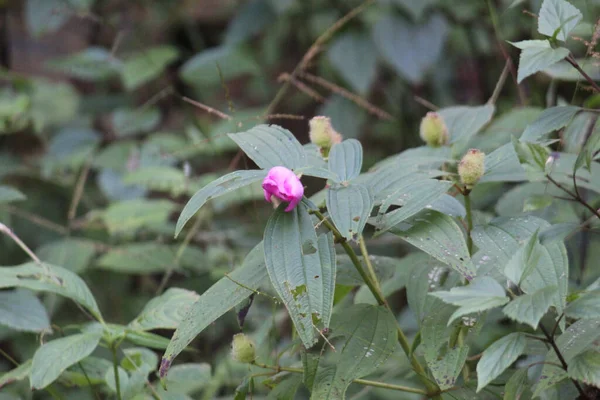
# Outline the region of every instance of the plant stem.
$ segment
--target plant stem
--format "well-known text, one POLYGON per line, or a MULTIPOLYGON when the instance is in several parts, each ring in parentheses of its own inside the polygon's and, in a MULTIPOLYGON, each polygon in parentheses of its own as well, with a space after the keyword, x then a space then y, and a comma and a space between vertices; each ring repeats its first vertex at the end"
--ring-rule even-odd
MULTIPOLYGON (((429 393, 422 389, 414 388, 400 385, 390 384, 382 382, 363 379, 355 379, 351 382, 367 386, 370 386, 400 391, 425 395, 429 393)), ((268 365, 256 362, 251 363, 256 366, 261 368, 273 370, 277 372, 283 371, 287 372, 296 373, 302 373, 304 372, 302 368, 298 368, 277 366, 268 365)))
POLYGON ((558 188, 570 196, 575 200, 581 204, 593 213, 596 217, 600 219, 600 212, 587 203, 587 202, 578 195, 577 194, 572 192, 563 186, 555 180, 549 175, 546 175, 546 178, 558 188))
MULTIPOLYGON (((563 368, 566 372, 568 369, 568 365, 556 343, 553 336, 550 335, 543 325, 540 324, 539 326, 541 330, 547 338, 548 342, 551 346, 556 354, 563 368)), ((583 389, 577 380, 571 378, 571 380, 577 389, 582 399, 588 398, 583 389)))
POLYGON ((115 380, 115 384, 117 397, 118 400, 122 400, 120 384, 120 380, 118 368, 118 362, 116 344, 111 342, 110 347, 112 353, 113 361, 113 368, 115 380))
POLYGON ((568 62, 583 76, 594 89, 596 92, 600 92, 600 86, 583 70, 575 59, 571 54, 564 59, 568 62))
POLYGON ((375 271, 371 262, 363 235, 361 234, 359 238, 359 244, 360 250, 368 270, 371 275, 371 278, 375 284, 379 292, 381 292, 381 288, 378 281, 375 271))
MULTIPOLYGON (((379 304, 385 307, 392 312, 385 298, 364 270, 360 261, 353 248, 347 242, 345 238, 329 220, 318 210, 309 210, 310 213, 316 215, 323 224, 333 233, 336 240, 340 243, 351 260, 356 269, 367 286, 379 304)), ((409 342, 401 327, 397 324, 397 331, 398 341, 407 357, 408 357, 414 370, 427 388, 429 393, 439 393, 440 389, 435 383, 428 378, 425 370, 414 354, 411 354, 411 347, 409 342)))
POLYGON ((466 212, 467 224, 467 245, 468 251, 470 256, 472 256, 473 248, 473 241, 471 236, 471 232, 473 228, 472 214, 470 192, 467 188, 463 193, 464 195, 464 199, 466 212))

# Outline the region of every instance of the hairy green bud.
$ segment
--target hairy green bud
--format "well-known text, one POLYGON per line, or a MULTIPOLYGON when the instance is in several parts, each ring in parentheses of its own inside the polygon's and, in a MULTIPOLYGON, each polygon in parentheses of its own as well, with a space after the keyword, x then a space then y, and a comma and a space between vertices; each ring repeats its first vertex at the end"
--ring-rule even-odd
POLYGON ((483 175, 485 171, 485 167, 484 160, 486 154, 477 149, 470 149, 463 157, 458 166, 458 172, 462 183, 470 190, 479 180, 483 175))
POLYGON ((330 149, 333 145, 342 142, 342 137, 332 126, 330 118, 323 116, 315 116, 309 122, 309 136, 311 142, 319 147, 323 155, 327 155, 330 149))
POLYGON ((423 141, 425 141, 430 147, 438 147, 446 145, 449 140, 449 136, 447 127, 441 115, 435 112, 428 112, 421 122, 420 127, 420 135, 423 141))
POLYGON ((252 340, 243 333, 238 334, 234 335, 232 343, 232 352, 231 350, 232 358, 235 360, 242 363, 252 363, 256 357, 255 346, 252 340))

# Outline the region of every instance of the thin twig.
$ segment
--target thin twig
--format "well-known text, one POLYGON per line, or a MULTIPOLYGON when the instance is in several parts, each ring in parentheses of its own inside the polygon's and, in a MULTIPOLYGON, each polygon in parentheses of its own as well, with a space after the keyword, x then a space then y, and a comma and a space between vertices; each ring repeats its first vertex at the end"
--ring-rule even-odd
POLYGON ((323 103, 326 99, 316 91, 304 83, 298 80, 288 73, 283 73, 279 75, 278 81, 289 82, 300 91, 304 93, 319 103, 323 103))
POLYGON ((371 278, 376 285, 378 290, 381 292, 381 288, 378 281, 375 271, 371 262, 370 258, 363 235, 361 234, 359 238, 359 247, 362 255, 368 270, 371 275, 371 278))
POLYGON ((437 111, 439 108, 439 107, 427 100, 417 95, 413 95, 415 96, 413 97, 416 102, 433 111, 437 111))
POLYGON ((600 87, 580 66, 574 57, 570 54, 564 59, 573 66, 586 80, 593 88, 596 92, 600 92, 600 87))
POLYGON ((572 192, 563 186, 555 180, 549 175, 546 175, 546 178, 551 182, 558 188, 569 195, 593 213, 596 217, 600 219, 600 213, 599 211, 595 209, 579 196, 576 194, 572 192))
POLYGON ((54 222, 44 218, 20 209, 10 205, 6 205, 2 207, 10 213, 27 220, 39 226, 53 231, 62 235, 68 235, 68 229, 54 222))
POLYGON ((76 215, 77 209, 82 197, 85 185, 89 174, 91 163, 89 162, 84 165, 84 166, 76 184, 73 194, 72 200, 69 209, 67 219, 68 217, 68 226, 70 226, 76 215))
POLYGON ((504 86, 509 73, 510 73, 511 60, 507 59, 504 67, 492 95, 488 101, 487 104, 491 105, 495 105, 496 102, 504 86))
POLYGON ((233 119, 232 118, 231 116, 227 114, 209 106, 197 101, 196 101, 184 96, 182 96, 182 100, 199 108, 209 113, 217 116, 222 119, 229 120, 233 119))

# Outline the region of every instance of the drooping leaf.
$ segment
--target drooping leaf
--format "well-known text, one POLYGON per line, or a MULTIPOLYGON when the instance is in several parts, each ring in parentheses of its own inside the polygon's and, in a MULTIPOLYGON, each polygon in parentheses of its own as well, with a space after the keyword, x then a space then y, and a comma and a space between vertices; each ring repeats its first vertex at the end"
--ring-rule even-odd
POLYGON ((371 195, 367 187, 359 184, 350 184, 346 186, 339 185, 328 189, 326 201, 329 213, 336 227, 347 240, 356 240, 359 235, 361 235, 372 208, 372 200, 371 195))
POLYGON ((287 308, 303 344, 309 349, 319 337, 314 326, 329 328, 335 283, 335 254, 332 234, 317 235, 306 205, 301 203, 290 212, 285 212, 282 205, 273 213, 266 226, 264 236, 265 261, 271 283, 287 308))
POLYGON ((477 393, 501 374, 511 365, 515 362, 520 355, 524 352, 527 345, 527 340, 524 334, 519 332, 511 333, 496 341, 483 352, 482 356, 477 365, 477 374, 478 378, 477 393))
POLYGON ((157 391, 161 396, 166 393, 175 393, 190 394, 203 389, 211 380, 211 366, 206 363, 188 363, 173 366, 164 379, 164 381, 168 390, 164 391, 161 387, 157 391))
POLYGON ((566 41, 570 33, 583 17, 580 11, 574 6, 566 0, 544 0, 539 12, 538 25, 538 32, 550 37, 555 37, 559 40, 566 41))
POLYGON ((437 359, 428 361, 428 366, 441 390, 446 390, 455 386, 456 380, 462 370, 468 356, 469 346, 464 345, 449 349, 442 357, 437 359))
POLYGON ((150 48, 135 54, 130 57, 125 61, 121 72, 121 76, 124 85, 127 90, 133 90, 141 86, 145 83, 159 76, 169 64, 176 60, 178 56, 178 52, 176 48, 169 46, 159 46, 150 48))
POLYGON ((352 380, 370 374, 396 350, 397 344, 396 322, 392 314, 382 306, 374 306, 362 304, 358 304, 342 310, 334 315, 332 319, 330 339, 339 344, 336 347, 337 351, 331 354, 333 359, 329 363, 325 356, 320 358, 312 389, 311 399, 325 400, 330 399, 343 399, 346 391, 352 380))
POLYGON ((159 109, 155 107, 141 107, 137 109, 124 108, 116 110, 112 115, 111 118, 112 127, 118 136, 122 137, 135 135, 145 133, 150 131, 157 127, 161 119, 161 113, 159 109))
POLYGON ((32 360, 28 360, 17 367, 1 375, 0 376, 0 390, 5 386, 14 382, 21 381, 25 379, 30 375, 32 360))
POLYGON ((37 390, 44 388, 56 380, 67 368, 88 356, 93 352, 98 345, 101 337, 101 331, 73 335, 58 339, 53 340, 42 345, 35 353, 32 361, 30 379, 30 385, 32 389, 37 390))
POLYGON ((128 232, 134 232, 143 228, 150 228, 161 224, 165 222, 176 205, 170 201, 166 200, 150 199, 140 198, 112 203, 107 209, 102 212, 101 217, 111 234, 116 234, 128 232))
POLYGON ((516 400, 532 398, 533 395, 530 389, 530 385, 528 379, 528 368, 521 368, 515 372, 507 382, 505 387, 505 391, 504 400, 516 400))
POLYGON ((265 266, 263 246, 261 242, 249 253, 241 267, 235 270, 228 276, 222 278, 201 295, 197 301, 191 306, 189 311, 179 325, 173 336, 161 361, 160 374, 161 378, 165 377, 175 357, 186 348, 189 343, 208 326, 229 310, 251 295, 267 277, 267 271, 265 266))
POLYGON ((134 171, 127 173, 123 176, 123 184, 139 186, 151 190, 169 192, 176 196, 186 191, 187 185, 187 180, 183 171, 174 167, 166 166, 152 166, 134 170, 134 171))
MULTIPOLYGON (((121 68, 121 63, 112 56, 109 50, 98 47, 88 47, 80 52, 72 54, 62 58, 51 60, 47 65, 52 69, 57 70, 79 79, 87 81, 103 81, 116 75, 121 68)), ((49 0, 49 2, 55 2, 61 0, 49 0)), ((36 0, 42 2, 46 0, 36 0)))
POLYGON ((577 298, 568 304, 568 305, 565 309, 565 315, 572 318, 600 318, 600 290, 596 289, 582 294, 577 298))
POLYGON ((213 181, 194 194, 182 211, 178 219, 175 232, 175 236, 177 237, 185 225, 193 216, 208 200, 231 192, 245 186, 263 179, 266 175, 268 171, 256 170, 246 170, 244 171, 237 171, 233 172, 213 181))
POLYGON ((307 165, 305 150, 291 132, 283 128, 276 125, 258 125, 247 131, 228 135, 261 169, 268 169, 277 166, 284 166, 293 170, 307 165))
POLYGON ((448 322, 449 325, 456 319, 462 316, 469 314, 483 311, 503 305, 509 302, 510 298, 506 296, 504 288, 492 278, 483 276, 474 279, 466 286, 452 288, 450 291, 440 291, 429 294, 439 298, 446 302, 460 307, 452 314, 448 322))
POLYGON ((4 185, 0 185, 0 204, 8 203, 12 202, 25 200, 26 196, 18 190, 12 187, 4 185))
POLYGON ((538 241, 538 229, 532 236, 516 251, 507 264, 504 269, 504 273, 508 279, 517 285, 520 285, 522 281, 528 277, 535 268, 539 261, 542 251, 541 246, 538 241))
POLYGON ((521 49, 518 71, 517 81, 519 83, 529 76, 535 73, 543 70, 562 60, 569 55, 569 50, 561 47, 557 48, 553 48, 547 40, 527 40, 511 44, 521 49))
POLYGON ((549 286, 530 294, 525 294, 512 301, 503 308, 503 313, 513 320, 527 324, 536 330, 541 319, 546 313, 550 307, 557 292, 557 288, 554 286, 549 286))
POLYGON ((483 176, 480 181, 481 183, 488 182, 518 182, 527 180, 527 176, 524 169, 521 165, 517 154, 514 147, 511 143, 507 143, 485 156, 485 171, 483 176))
POLYGON ((484 105, 480 106, 458 106, 443 108, 437 112, 442 116, 447 127, 451 143, 463 142, 464 143, 468 141, 484 127, 491 119, 495 111, 495 106, 491 105, 484 105))
POLYGON ((181 321, 187 314, 190 308, 199 298, 198 294, 192 291, 178 288, 169 288, 165 293, 151 300, 147 303, 142 311, 129 325, 132 329, 137 330, 172 329, 176 329, 181 321))
POLYGON ((285 378, 274 387, 269 393, 266 400, 294 400, 297 392, 299 388, 302 383, 302 376, 298 374, 293 374, 285 378))
POLYGON ((176 268, 175 262, 176 252, 171 246, 154 242, 138 242, 114 247, 97 260, 96 265, 101 268, 121 273, 147 274, 161 272, 171 268, 176 268))
POLYGON ((349 85, 353 88, 360 94, 365 94, 375 79, 377 70, 377 56, 376 49, 369 37, 358 33, 351 32, 340 35, 329 47, 327 54, 328 58, 331 63, 349 85))
POLYGON ((23 289, 18 289, 13 291, 0 291, 0 324, 17 331, 32 332, 42 332, 50 329, 50 322, 49 317, 45 308, 39 299, 30 291, 23 289))
POLYGON ((579 107, 571 106, 558 106, 549 108, 543 111, 535 121, 528 126, 521 137, 521 140, 526 142, 537 143, 547 134, 564 127, 569 124, 577 112, 581 110, 579 107))
POLYGON ((568 365, 568 374, 570 378, 583 382, 585 384, 600 388, 600 352, 592 350, 593 351, 587 351, 573 358, 568 365))
POLYGON ((92 241, 75 238, 68 238, 48 243, 37 249, 36 253, 40 259, 48 263, 56 265, 60 265, 69 270, 75 273, 80 273, 86 269, 89 265, 96 252, 96 247, 92 241))
POLYGON ((392 228, 390 232, 399 236, 404 240, 425 252, 445 264, 449 266, 468 279, 472 279, 475 275, 476 271, 470 258, 463 232, 455 221, 450 217, 436 211, 425 211, 412 218, 392 228))
POLYGON ((362 167, 362 162, 363 154, 362 147, 359 141, 355 139, 349 139, 333 146, 329 155, 328 166, 329 170, 334 173, 339 177, 339 182, 347 182, 352 180, 359 175, 362 167))
POLYGON ((36 291, 42 291, 55 293, 72 299, 84 307, 98 320, 102 319, 101 314, 93 295, 83 280, 78 276, 72 272, 61 267, 48 264, 40 265, 32 262, 13 267, 0 267, 0 289, 4 288, 19 287, 25 288, 36 291))

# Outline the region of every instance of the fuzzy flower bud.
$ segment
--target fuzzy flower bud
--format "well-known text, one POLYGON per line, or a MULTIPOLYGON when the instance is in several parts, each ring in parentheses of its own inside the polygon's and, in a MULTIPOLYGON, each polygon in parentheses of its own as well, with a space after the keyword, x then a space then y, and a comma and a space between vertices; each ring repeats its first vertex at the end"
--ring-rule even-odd
POLYGON ((256 357, 255 346, 252 340, 243 333, 239 333, 234 335, 232 343, 232 349, 231 354, 233 359, 239 362, 244 363, 252 363, 256 357))
POLYGON ((425 141, 430 147, 438 147, 446 145, 449 140, 448 130, 442 116, 435 112, 428 112, 421 122, 420 127, 420 135, 423 141, 425 141))
POLYGON ((477 149, 470 149, 463 157, 458 166, 458 172, 462 183, 470 190, 479 180, 483 175, 485 171, 485 167, 484 163, 485 153, 484 153, 477 149))
POLYGON ((335 144, 342 142, 342 136, 333 128, 330 117, 320 116, 315 116, 309 122, 309 133, 310 141, 326 152, 335 144))
POLYGON ((292 210, 301 200, 304 194, 304 188, 298 177, 289 169, 281 166, 277 166, 270 169, 267 175, 264 179, 262 185, 264 192, 265 200, 268 202, 279 200, 289 203, 285 211, 288 212, 292 210))

